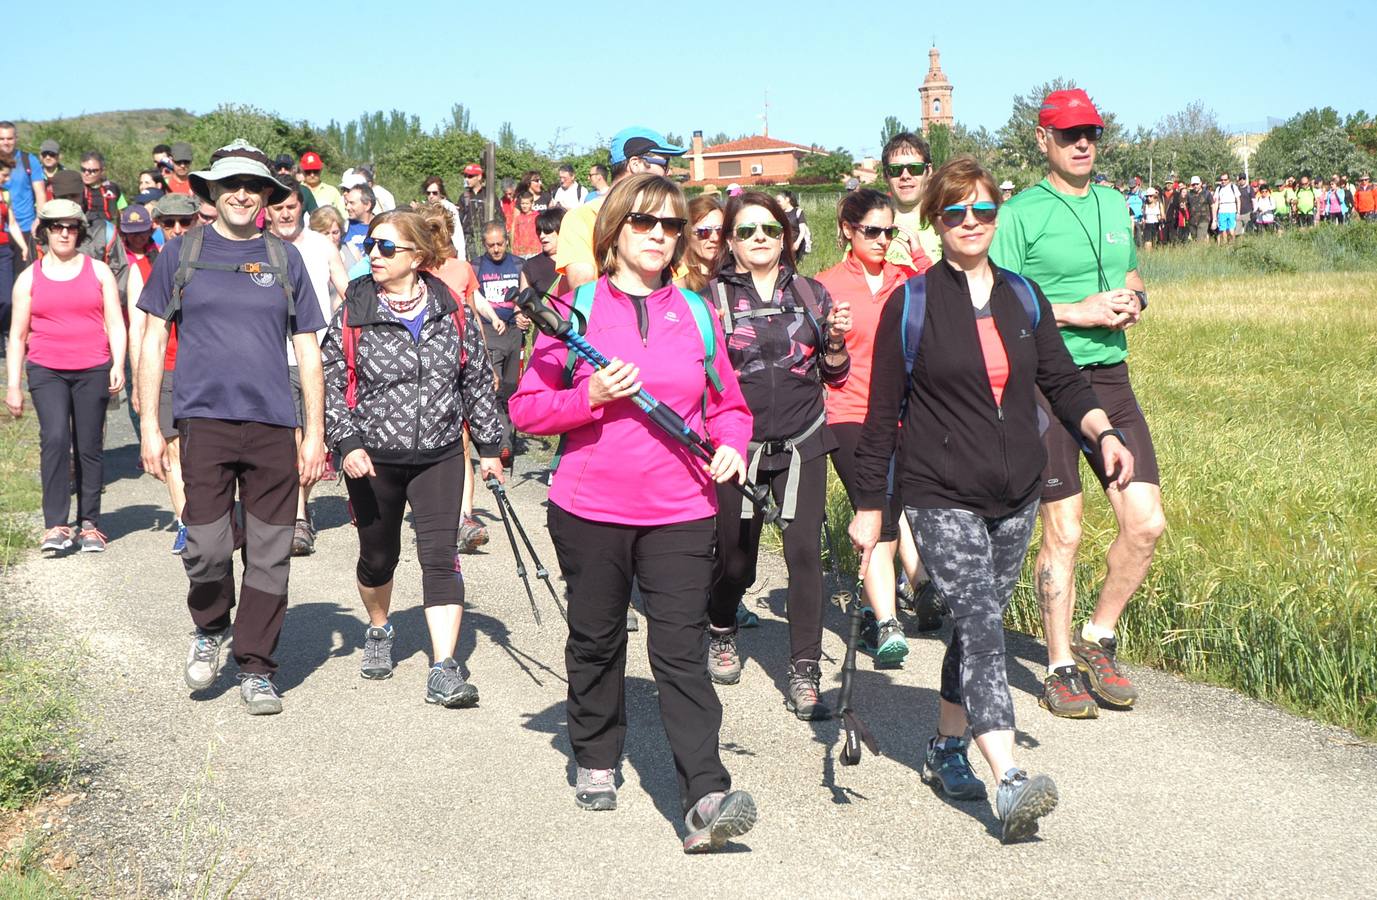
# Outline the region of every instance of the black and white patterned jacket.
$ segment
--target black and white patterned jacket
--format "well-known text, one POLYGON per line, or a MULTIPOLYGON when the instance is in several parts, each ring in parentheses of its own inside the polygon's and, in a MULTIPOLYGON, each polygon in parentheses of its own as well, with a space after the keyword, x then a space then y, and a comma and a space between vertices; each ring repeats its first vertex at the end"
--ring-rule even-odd
POLYGON ((380 305, 372 275, 363 275, 350 283, 344 302, 332 318, 322 346, 326 400, 325 418, 328 444, 344 456, 362 447, 375 462, 416 465, 434 462, 462 452, 462 426, 466 420, 480 456, 496 456, 502 431, 491 365, 473 314, 465 315, 463 339, 464 361, 461 366, 461 345, 452 314, 459 307, 451 291, 436 277, 422 273, 428 305, 418 344, 405 325, 380 305), (348 373, 343 348, 342 314, 347 314, 349 326, 359 328, 355 359, 357 402, 352 411, 345 402, 348 373))

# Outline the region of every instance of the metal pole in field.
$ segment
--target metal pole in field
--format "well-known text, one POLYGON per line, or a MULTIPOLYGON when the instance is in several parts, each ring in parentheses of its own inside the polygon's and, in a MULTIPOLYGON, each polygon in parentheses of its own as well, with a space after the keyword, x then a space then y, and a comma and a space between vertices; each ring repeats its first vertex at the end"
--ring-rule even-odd
MULTIPOLYGON (((483 166, 485 173, 484 185, 483 208, 487 211, 488 221, 498 218, 496 212, 496 197, 495 146, 493 142, 488 142, 485 147, 483 155, 483 166)), ((477 223, 481 235, 481 229, 486 226, 487 222, 477 223)))

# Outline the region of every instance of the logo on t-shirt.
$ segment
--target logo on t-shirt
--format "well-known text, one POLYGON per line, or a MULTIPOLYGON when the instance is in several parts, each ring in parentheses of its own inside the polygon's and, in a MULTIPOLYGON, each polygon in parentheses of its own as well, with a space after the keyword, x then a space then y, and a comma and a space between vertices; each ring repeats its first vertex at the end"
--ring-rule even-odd
POLYGON ((251 278, 256 285, 261 287, 268 288, 276 284, 275 276, 272 273, 266 272, 251 273, 251 278))
POLYGON ((1127 233, 1116 231, 1105 232, 1105 241, 1109 244, 1120 244, 1127 243, 1129 239, 1127 233))

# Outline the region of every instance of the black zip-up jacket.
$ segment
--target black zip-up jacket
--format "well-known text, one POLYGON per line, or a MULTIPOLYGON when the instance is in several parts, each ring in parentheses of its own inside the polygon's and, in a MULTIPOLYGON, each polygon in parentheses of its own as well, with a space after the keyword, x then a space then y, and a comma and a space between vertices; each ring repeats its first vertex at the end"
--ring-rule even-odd
POLYGON ((340 310, 333 316, 322 345, 326 401, 326 441, 343 455, 363 447, 375 463, 425 465, 462 452, 462 428, 466 419, 480 456, 496 456, 502 432, 491 366, 474 315, 465 316, 463 342, 466 359, 461 368, 461 341, 451 315, 458 307, 451 291, 437 278, 425 272, 421 276, 429 297, 418 344, 404 324, 381 307, 372 275, 364 275, 351 282, 340 310), (360 327, 355 353, 357 403, 351 411, 346 404, 347 368, 343 351, 342 314, 347 312, 349 327, 360 327))
MULTIPOLYGON (((844 383, 850 371, 850 356, 844 356, 840 364, 830 368, 819 342, 826 339, 826 319, 834 303, 824 286, 812 279, 807 279, 818 304, 816 328, 796 282, 804 277, 781 264, 774 295, 768 303, 759 296, 749 272, 740 272, 731 263, 707 286, 703 297, 720 313, 718 282, 724 287, 730 308, 736 312, 792 305, 798 311, 763 317, 735 318, 735 331, 727 337, 727 351, 754 420, 752 442, 782 442, 802 434, 824 414, 824 383, 835 386, 844 383)), ((797 448, 803 462, 837 449, 838 443, 826 426, 819 428, 797 448)), ((763 454, 760 466, 768 470, 789 466, 788 453, 763 454)))
POLYGON ((976 318, 965 275, 944 261, 927 271, 927 305, 925 326, 911 378, 905 381, 902 339, 903 287, 892 292, 883 309, 877 333, 893 337, 876 342, 869 407, 857 454, 857 508, 878 510, 884 506, 889 462, 899 442, 898 477, 904 505, 919 508, 956 508, 994 519, 1013 513, 1039 497, 1046 458, 1035 391, 1041 389, 1058 418, 1078 436, 1081 418, 1101 404, 1067 352, 1050 306, 1040 289, 1033 285, 1042 314, 1035 330, 1004 272, 996 267, 989 305, 1008 358, 1009 373, 1001 404, 996 406, 977 331, 976 318), (901 443, 897 416, 907 393, 901 443))

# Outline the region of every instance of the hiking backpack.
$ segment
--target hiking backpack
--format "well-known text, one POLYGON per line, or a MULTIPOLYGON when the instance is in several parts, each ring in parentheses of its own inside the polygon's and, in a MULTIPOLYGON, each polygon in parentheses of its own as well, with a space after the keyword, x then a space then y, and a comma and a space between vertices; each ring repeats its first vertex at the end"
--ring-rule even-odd
POLYGON ((743 319, 772 317, 778 315, 803 313, 813 329, 819 351, 824 347, 825 335, 821 322, 824 318, 815 292, 809 280, 801 275, 795 275, 790 282, 803 302, 802 309, 793 302, 794 291, 779 290, 781 304, 739 311, 732 310, 724 282, 715 278, 716 294, 719 314, 725 335, 733 335, 738 320, 743 319))
MULTIPOLYGON (((269 274, 274 276, 283 289, 286 297, 289 322, 296 317, 294 291, 291 281, 285 241, 268 230, 262 234, 269 261, 266 265, 259 262, 251 262, 234 265, 223 263, 211 263, 200 260, 206 226, 197 226, 186 233, 182 238, 170 301, 162 316, 165 321, 172 322, 181 312, 183 297, 187 284, 197 269, 236 272, 253 275, 258 274, 269 274)), ((287 330, 289 340, 291 339, 290 323, 287 330)))

